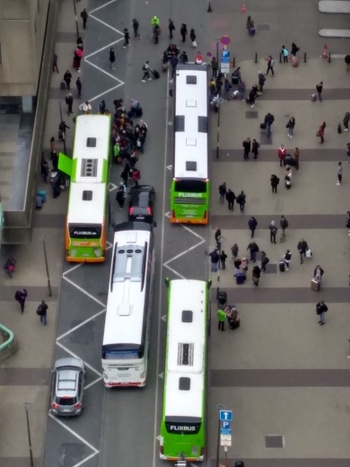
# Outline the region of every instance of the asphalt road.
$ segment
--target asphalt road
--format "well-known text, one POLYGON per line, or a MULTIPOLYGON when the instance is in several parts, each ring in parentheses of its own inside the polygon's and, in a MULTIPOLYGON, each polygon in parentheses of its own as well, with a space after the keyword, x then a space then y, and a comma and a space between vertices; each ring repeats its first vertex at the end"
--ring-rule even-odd
MULTIPOLYGON (((145 151, 138 163, 142 176, 141 183, 150 183, 156 188, 156 249, 157 261, 153 309, 148 383, 144 389, 105 389, 101 377, 101 351, 110 260, 102 265, 66 265, 62 284, 59 315, 56 358, 72 353, 83 359, 87 366, 87 385, 85 395, 85 410, 81 417, 75 419, 59 420, 49 417, 47 431, 44 460, 44 467, 69 467, 83 464, 90 467, 135 466, 155 466, 164 464, 159 460, 157 438, 159 430, 164 359, 166 299, 164 277, 186 277, 200 279, 205 279, 207 261, 205 250, 207 231, 206 227, 186 228, 179 226, 171 226, 166 215, 169 209, 168 194, 169 190, 172 140, 172 100, 169 96, 169 85, 165 74, 157 81, 141 83, 142 65, 147 58, 151 61, 151 66, 160 70, 162 52, 168 45, 165 28, 158 48, 152 44, 150 22, 153 11, 144 7, 135 14, 136 2, 113 2, 103 7, 96 2, 89 5, 90 16, 84 43, 87 53, 82 70, 84 85, 84 94, 96 110, 101 99, 105 100, 108 108, 113 112, 113 99, 122 97, 127 107, 131 96, 140 100, 144 110, 144 118, 149 127, 145 151), (131 41, 131 47, 126 50, 122 48, 121 36, 115 29, 120 31, 127 26, 132 33, 131 20, 135 16, 140 20, 142 40, 131 41), (108 51, 112 45, 116 52, 116 70, 109 70, 108 51)), ((115 188, 120 180, 120 167, 112 166, 110 190, 111 220, 117 223, 126 220, 126 211, 121 213, 115 206, 115 188)), ((163 19, 171 16, 171 2, 166 7, 160 3, 156 13, 163 19)), ((111 228, 109 238, 112 242, 113 233, 111 228)))

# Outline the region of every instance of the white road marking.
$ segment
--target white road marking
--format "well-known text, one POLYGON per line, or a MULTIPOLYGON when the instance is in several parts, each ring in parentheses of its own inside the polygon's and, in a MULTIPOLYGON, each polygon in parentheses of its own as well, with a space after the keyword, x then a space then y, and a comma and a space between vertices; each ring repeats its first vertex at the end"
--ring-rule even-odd
POLYGON ((65 333, 56 338, 58 339, 56 340, 60 340, 62 339, 68 335, 74 332, 80 328, 84 326, 89 322, 93 320, 100 315, 105 313, 106 309, 105 307, 104 309, 100 311, 91 317, 82 322, 65 333))
MULTIPOLYGON (((70 350, 61 343, 56 341, 56 345, 73 357, 77 358, 81 358, 79 356, 70 350)), ((84 362, 85 366, 95 373, 97 375, 102 378, 102 374, 100 373, 93 367, 85 361, 84 362)))
POLYGON ((65 276, 62 278, 69 283, 74 287, 76 288, 82 293, 90 298, 97 303, 103 307, 107 306, 106 305, 106 304, 102 302, 98 299, 85 290, 77 284, 65 276))
POLYGON ((103 377, 102 379, 102 376, 98 378, 84 387, 84 390, 87 390, 88 389, 97 383, 97 382, 102 381, 103 377))

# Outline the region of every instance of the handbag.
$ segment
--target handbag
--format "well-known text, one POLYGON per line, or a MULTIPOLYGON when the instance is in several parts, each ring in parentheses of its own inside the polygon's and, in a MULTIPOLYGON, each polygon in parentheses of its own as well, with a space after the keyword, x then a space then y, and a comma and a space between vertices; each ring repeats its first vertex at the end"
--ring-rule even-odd
POLYGON ((306 252, 306 257, 311 258, 312 257, 312 253, 311 249, 308 249, 306 252))
POLYGON ((195 39, 192 43, 192 47, 195 48, 197 48, 197 43, 195 39))
POLYGON ((317 131, 316 136, 318 137, 322 136, 321 135, 320 131, 317 131))

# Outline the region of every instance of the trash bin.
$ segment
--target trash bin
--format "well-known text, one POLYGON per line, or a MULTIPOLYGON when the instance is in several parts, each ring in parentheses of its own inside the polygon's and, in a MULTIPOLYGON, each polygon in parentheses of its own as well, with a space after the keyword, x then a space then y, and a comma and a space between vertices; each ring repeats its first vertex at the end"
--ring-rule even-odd
POLYGON ((238 75, 234 73, 232 73, 231 80, 232 85, 238 85, 239 79, 238 75))
POLYGON ((235 462, 235 467, 244 467, 244 462, 240 461, 236 461, 238 462, 235 462))
POLYGON ((226 291, 220 291, 218 294, 218 301, 220 305, 225 305, 227 302, 227 295, 226 291))

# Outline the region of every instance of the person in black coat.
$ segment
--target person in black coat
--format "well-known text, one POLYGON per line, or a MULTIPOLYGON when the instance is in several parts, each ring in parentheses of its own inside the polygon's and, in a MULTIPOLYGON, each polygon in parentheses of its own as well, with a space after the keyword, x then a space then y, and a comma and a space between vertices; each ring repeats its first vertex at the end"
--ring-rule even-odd
POLYGON ((228 189, 226 195, 226 199, 228 203, 228 209, 234 211, 234 201, 236 198, 235 194, 234 193, 231 189, 228 189))
POLYGON ((251 150, 251 141, 249 137, 247 139, 243 141, 242 145, 244 149, 244 160, 250 159, 249 158, 249 154, 251 150))
POLYGON ((306 253, 309 248, 307 242, 303 239, 301 239, 298 243, 297 248, 299 252, 300 256, 300 264, 303 264, 303 258, 306 257, 306 253))

